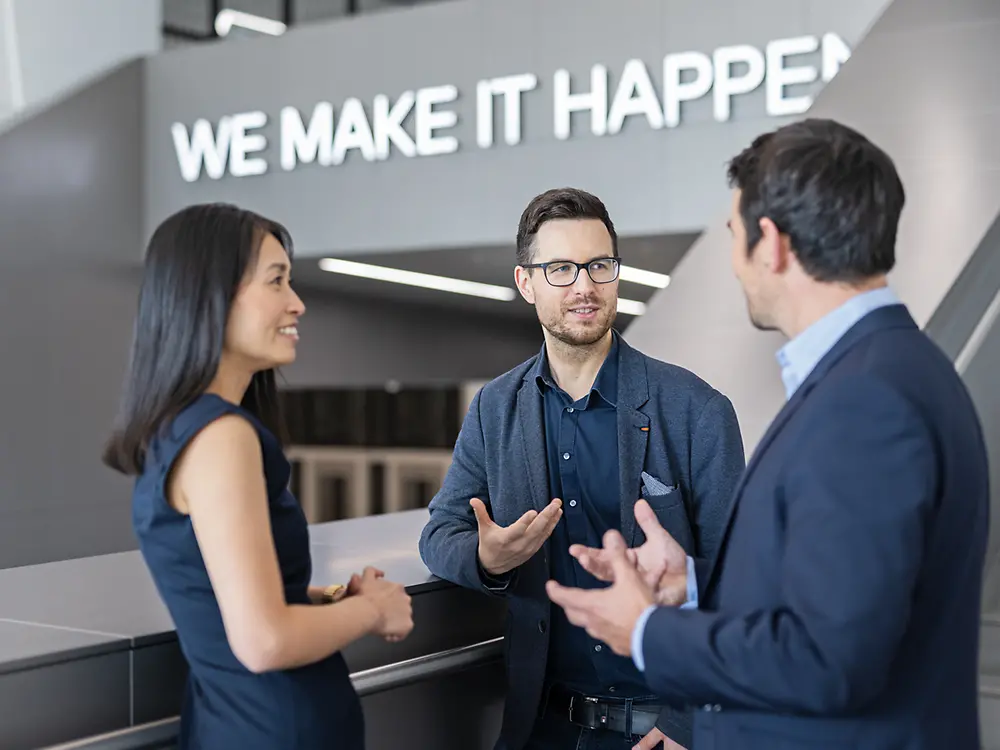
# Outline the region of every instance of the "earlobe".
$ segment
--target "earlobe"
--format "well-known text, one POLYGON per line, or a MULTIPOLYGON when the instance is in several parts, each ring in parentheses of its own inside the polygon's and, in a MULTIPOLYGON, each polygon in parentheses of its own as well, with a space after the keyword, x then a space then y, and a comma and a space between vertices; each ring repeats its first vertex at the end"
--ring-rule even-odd
POLYGON ((519 266, 515 268, 514 275, 515 285, 518 291, 524 300, 530 304, 534 304, 533 295, 533 291, 530 284, 530 278, 526 269, 519 266))
POLYGON ((787 238, 783 235, 772 220, 766 217, 761 219, 759 224, 762 236, 759 248, 763 250, 763 261, 766 268, 775 273, 780 273, 784 271, 787 265, 787 257, 786 248, 787 238))

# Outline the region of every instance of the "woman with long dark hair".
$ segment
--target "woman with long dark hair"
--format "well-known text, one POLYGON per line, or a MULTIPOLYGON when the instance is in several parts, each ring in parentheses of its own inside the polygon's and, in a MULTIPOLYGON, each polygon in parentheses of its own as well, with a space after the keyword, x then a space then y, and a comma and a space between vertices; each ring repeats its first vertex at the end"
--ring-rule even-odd
POLYGON ((164 220, 149 243, 121 415, 104 454, 105 464, 136 479, 133 495, 133 523, 145 561, 173 619, 191 671, 182 713, 181 750, 361 749, 365 746, 362 710, 340 650, 370 632, 394 641, 406 636, 413 627, 410 600, 402 586, 388 582, 373 568, 353 577, 337 604, 319 606, 325 594, 310 588, 311 564, 307 523, 299 504, 287 488, 291 469, 283 453, 274 370, 295 360, 302 303, 290 285, 291 241, 283 226, 229 205, 195 205, 164 220))

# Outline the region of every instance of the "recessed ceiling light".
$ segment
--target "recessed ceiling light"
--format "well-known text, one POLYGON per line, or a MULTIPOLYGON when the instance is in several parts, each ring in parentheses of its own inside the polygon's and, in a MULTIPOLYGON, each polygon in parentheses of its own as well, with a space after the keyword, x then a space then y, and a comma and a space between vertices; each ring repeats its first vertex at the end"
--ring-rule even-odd
POLYGON ((670 277, 671 276, 624 265, 619 269, 619 276, 622 281, 636 283, 657 288, 666 288, 670 282, 670 277))
POLYGON ((319 260, 319 266, 323 271, 449 292, 492 299, 500 301, 512 301, 516 296, 516 291, 512 288, 404 270, 339 259, 326 258, 319 260))
POLYGON ((644 314, 646 307, 645 303, 639 301, 621 298, 618 298, 617 311, 624 314, 638 316, 644 314))
POLYGON ((214 27, 218 36, 223 37, 228 35, 234 26, 261 33, 278 36, 284 33, 287 28, 283 22, 249 13, 228 9, 219 10, 214 22, 214 27))

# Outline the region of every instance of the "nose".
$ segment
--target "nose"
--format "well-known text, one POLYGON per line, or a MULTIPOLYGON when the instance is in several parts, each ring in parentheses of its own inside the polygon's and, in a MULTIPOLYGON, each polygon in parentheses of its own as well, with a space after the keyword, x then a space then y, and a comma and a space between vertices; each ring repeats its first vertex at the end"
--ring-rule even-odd
POLYGON ((290 289, 291 297, 288 307, 288 312, 293 315, 299 317, 306 313, 306 309, 304 303, 299 295, 295 291, 290 289))
POLYGON ((576 280, 570 288, 577 294, 585 295, 591 291, 596 289, 596 285, 591 278, 586 268, 580 269, 576 280))

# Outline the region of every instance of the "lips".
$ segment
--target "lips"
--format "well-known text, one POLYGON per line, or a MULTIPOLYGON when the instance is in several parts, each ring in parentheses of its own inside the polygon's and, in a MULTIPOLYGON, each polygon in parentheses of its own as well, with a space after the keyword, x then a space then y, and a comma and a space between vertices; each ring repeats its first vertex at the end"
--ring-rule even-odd
POLYGON ((589 305, 580 305, 569 308, 568 312, 574 317, 582 319, 591 319, 595 317, 599 309, 599 306, 589 305))

